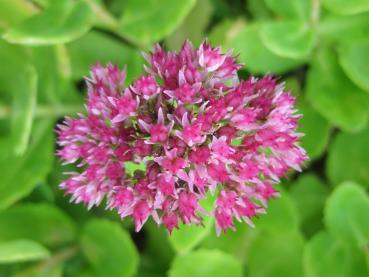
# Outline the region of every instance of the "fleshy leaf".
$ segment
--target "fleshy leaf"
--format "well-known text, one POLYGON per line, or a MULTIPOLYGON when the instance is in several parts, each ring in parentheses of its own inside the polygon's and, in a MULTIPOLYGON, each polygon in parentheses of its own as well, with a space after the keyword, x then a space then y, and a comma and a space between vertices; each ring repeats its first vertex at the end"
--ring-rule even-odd
POLYGON ((22 23, 6 32, 3 36, 4 39, 12 43, 31 45, 46 45, 64 43, 71 41, 81 36, 91 28, 92 24, 92 13, 88 5, 82 0, 76 1, 55 1, 43 12, 23 21, 22 23))
POLYGON ((15 240, 17 241, 12 241, 4 243, 0 243, 0 264, 7 263, 14 263, 19 262, 39 260, 48 258, 50 255, 49 251, 41 245, 35 242, 28 240, 15 240))
POLYGON ((236 277, 242 277, 242 269, 241 265, 235 258, 228 254, 222 252, 218 250, 209 250, 201 249, 196 251, 183 255, 176 257, 173 262, 169 271, 169 277, 184 277, 188 276, 197 277, 211 277, 215 276, 220 277, 225 277, 229 276, 236 277))
POLYGON ((136 248, 131 239, 130 235, 119 224, 104 220, 92 220, 85 226, 82 237, 82 249, 84 254, 95 270, 98 276, 122 277, 135 275, 137 269, 139 258, 136 248))

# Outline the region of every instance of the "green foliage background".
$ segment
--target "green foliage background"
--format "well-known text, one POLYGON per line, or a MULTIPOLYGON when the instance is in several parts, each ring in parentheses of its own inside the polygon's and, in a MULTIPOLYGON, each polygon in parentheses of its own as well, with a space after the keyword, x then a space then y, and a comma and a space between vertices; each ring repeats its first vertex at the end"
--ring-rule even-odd
POLYGON ((0 276, 46 277, 129 276, 212 276, 291 277, 369 276, 369 33, 369 0, 153 0, 0 0, 0 153, 0 276), (177 49, 187 37, 197 45, 206 37, 226 50, 234 48, 245 68, 240 77, 276 73, 298 97, 298 107, 304 114, 300 130, 306 134, 303 144, 311 158, 302 174, 292 175, 281 186, 282 198, 271 202, 266 215, 255 221, 255 230, 244 224, 237 224, 237 231, 216 238, 212 220, 208 220, 203 227, 182 228, 169 237, 165 230, 149 222, 140 233, 133 233, 131 220, 122 221, 113 213, 98 207, 88 212, 82 205, 71 205, 57 187, 66 169, 55 158, 55 123, 64 116, 82 112, 85 89, 82 81, 92 63, 110 61, 121 66, 127 64, 129 82, 142 72, 141 50, 149 50, 153 42, 161 42, 166 49, 177 49))

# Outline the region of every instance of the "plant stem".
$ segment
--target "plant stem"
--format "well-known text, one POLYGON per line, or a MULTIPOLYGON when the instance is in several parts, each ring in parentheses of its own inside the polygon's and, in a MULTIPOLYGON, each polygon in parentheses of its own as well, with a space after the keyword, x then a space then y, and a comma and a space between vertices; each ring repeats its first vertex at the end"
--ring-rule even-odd
MULTIPOLYGON (((35 111, 34 115, 36 119, 37 118, 53 117, 54 118, 62 117, 66 115, 70 115, 75 114, 79 112, 83 112, 83 106, 81 105, 57 105, 53 106, 45 105, 37 105, 35 111)), ((0 106, 0 119, 6 119, 12 117, 17 111, 15 110, 10 106, 0 106)))
POLYGON ((311 0, 311 22, 314 27, 318 27, 317 26, 319 22, 320 16, 320 4, 321 6, 320 0, 311 0))

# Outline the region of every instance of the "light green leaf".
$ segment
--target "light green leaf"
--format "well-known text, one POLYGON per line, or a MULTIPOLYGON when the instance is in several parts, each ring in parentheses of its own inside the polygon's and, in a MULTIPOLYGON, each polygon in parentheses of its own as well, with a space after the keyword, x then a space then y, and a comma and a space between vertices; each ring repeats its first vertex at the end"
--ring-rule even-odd
POLYGON ((88 75, 91 66, 99 62, 103 65, 110 62, 122 68, 127 64, 127 81, 130 82, 142 72, 142 67, 143 59, 138 51, 123 44, 102 33, 92 31, 79 39, 67 45, 70 56, 72 68, 72 76, 74 80, 79 80, 88 75), (109 48, 109 52, 105 50, 109 48))
POLYGON ((159 40, 174 31, 176 27, 180 25, 196 2, 195 0, 178 1, 166 0, 128 0, 124 7, 119 26, 119 31, 123 36, 136 43, 146 45, 159 40))
POLYGON ((304 242, 302 236, 296 232, 288 232, 276 234, 260 232, 256 238, 252 242, 250 246, 247 265, 248 265, 248 276, 257 277, 273 277, 277 276, 290 277, 302 276, 302 257, 304 242))
POLYGON ((254 73, 270 73, 270 72, 279 74, 285 72, 303 64, 303 61, 280 57, 274 54, 264 46, 259 35, 259 25, 251 24, 244 27, 228 44, 230 48, 235 48, 235 53, 240 54, 239 61, 245 64, 246 69, 254 73))
POLYGON ((222 46, 222 49, 226 50, 233 49, 233 45, 229 42, 242 30, 243 30, 246 24, 245 20, 242 18, 240 18, 236 20, 226 19, 221 22, 213 27, 208 37, 209 42, 213 44, 213 45, 217 45, 222 46))
POLYGON ((326 167, 327 176, 333 185, 338 185, 344 181, 353 181, 359 183, 365 187, 369 187, 369 150, 367 146, 369 137, 369 127, 366 127, 363 131, 354 134, 342 133, 337 134, 330 146, 326 167))
MULTIPOLYGON (((4 154, 0 158, 0 167, 2 170, 0 181, 0 210, 9 206, 23 197, 29 194, 38 183, 43 181, 51 168, 54 157, 53 140, 53 133, 50 120, 49 119, 42 121, 35 121, 31 135, 30 144, 27 151, 21 157, 17 156, 8 156, 4 154)), ((7 150, 4 145, 4 149, 0 149, 2 153, 6 153, 7 150)))
POLYGON ((0 212, 0 242, 24 238, 33 240, 41 243, 47 246, 55 246, 64 244, 72 241, 75 236, 75 227, 71 219, 55 206, 47 204, 25 204, 16 206, 0 212))
POLYGON ((294 201, 298 209, 299 213, 299 217, 302 223, 302 226, 305 232, 306 232, 310 235, 315 232, 322 227, 322 220, 324 204, 329 192, 328 188, 318 177, 311 173, 307 173, 299 177, 296 182, 293 182, 291 186, 290 193, 291 197, 294 201))
POLYGON ((104 220, 91 220, 85 227, 82 237, 82 249, 84 254, 95 270, 98 276, 120 277, 133 276, 137 270, 139 258, 136 248, 131 239, 130 235, 119 224, 104 220))
POLYGON ((5 263, 11 263, 29 261, 39 260, 48 258, 50 255, 49 251, 41 245, 35 242, 28 240, 18 240, 4 243, 0 243, 0 264, 5 263))
POLYGON ((302 114, 302 117, 299 121, 300 125, 297 132, 305 134, 301 139, 302 141, 301 145, 307 152, 310 159, 313 160, 321 156, 321 155, 327 147, 330 134, 330 125, 327 120, 318 113, 311 105, 307 100, 297 99, 297 106, 300 114, 302 114))
POLYGON ((266 208, 267 214, 265 215, 261 215, 258 219, 254 221, 256 228, 268 231, 274 233, 282 233, 298 229, 298 213, 295 204, 289 196, 286 191, 281 190, 281 198, 272 200, 268 203, 268 207, 266 208))
POLYGON ((267 23, 261 27, 261 39, 265 47, 276 54, 282 57, 297 59, 306 57, 310 54, 313 49, 315 42, 314 34, 310 27, 307 23, 296 21, 276 21, 278 22, 267 23))
POLYGON ((269 8, 278 15, 282 17, 291 19, 295 18, 308 20, 307 19, 309 18, 311 6, 311 1, 307 0, 265 0, 266 3, 269 8))
POLYGON ((272 13, 271 12, 268 8, 264 0, 246 0, 246 7, 251 14, 253 19, 255 20, 259 20, 261 21, 269 19, 272 17, 272 13))
POLYGON ((350 248, 344 247, 329 234, 325 230, 316 235, 307 243, 304 251, 303 260, 304 272, 306 277, 325 277, 329 276, 342 277, 349 277, 353 276, 358 277, 364 277, 369 275, 365 266, 364 255, 358 251, 353 250, 350 248))
POLYGON ((235 258, 228 254, 222 252, 218 250, 209 250, 201 249, 196 251, 189 253, 185 255, 177 256, 174 260, 169 271, 169 277, 185 277, 189 276, 196 277, 226 277, 230 276, 235 277, 242 277, 242 269, 241 265, 235 258))
MULTIPOLYGON (((194 225, 196 224, 187 225, 180 223, 178 229, 173 229, 172 235, 169 235, 169 241, 175 250, 179 253, 187 253, 201 242, 204 238, 208 236, 212 228, 214 222, 214 218, 209 216, 203 216, 203 225, 194 225)), ((209 193, 206 199, 202 200, 200 204, 208 213, 212 211, 214 206, 215 196, 211 196, 209 193)))
POLYGON ((349 16, 345 16, 333 15, 328 13, 321 21, 319 24, 319 28, 318 30, 321 36, 322 37, 335 40, 340 42, 344 42, 350 44, 354 42, 369 42, 369 13, 365 13, 354 15, 349 16))
POLYGON ((14 0, 10 1, 6 0, 0 0, 0 29, 5 28, 7 28, 12 25, 17 24, 27 18, 34 14, 36 11, 35 7, 30 2, 23 0, 14 0))
POLYGON ((345 76, 340 67, 332 50, 328 49, 324 49, 317 54, 313 61, 308 73, 307 82, 307 97, 315 109, 331 122, 346 131, 356 131, 364 127, 369 113, 369 96, 364 92, 358 88, 345 76))
POLYGON ((344 0, 323 0, 322 2, 325 8, 333 12, 338 14, 349 15, 356 14, 364 12, 369 11, 369 1, 365 0, 352 0, 348 1, 344 0))
POLYGON ((45 11, 26 20, 19 25, 6 32, 3 36, 4 39, 12 43, 31 45, 46 45, 64 43, 71 41, 81 36, 91 28, 92 20, 92 13, 88 5, 82 0, 76 1, 55 1, 45 11))
POLYGON ((357 44, 345 44, 339 47, 339 61, 344 71, 351 80, 359 87, 369 93, 369 65, 367 61, 369 60, 369 43, 359 43, 357 44))
POLYGON ((165 41, 168 46, 170 50, 179 50, 185 40, 189 39, 193 44, 196 48, 205 38, 205 30, 208 25, 210 21, 213 10, 212 3, 208 0, 201 0, 196 2, 196 4, 183 22, 165 41))
POLYGON ((363 188, 356 184, 351 182, 345 182, 336 188, 334 192, 328 198, 325 210, 325 223, 330 233, 340 241, 345 244, 352 247, 357 247, 363 250, 368 247, 369 239, 369 223, 368 219, 369 209, 369 199, 363 188))
POLYGON ((12 138, 14 147, 14 151, 16 155, 22 155, 26 151, 31 133, 33 120, 34 120, 34 115, 37 98, 37 75, 35 70, 33 66, 28 66, 23 73, 22 71, 11 80, 16 83, 15 90, 13 93, 13 102, 12 108, 15 112, 12 118, 12 138))

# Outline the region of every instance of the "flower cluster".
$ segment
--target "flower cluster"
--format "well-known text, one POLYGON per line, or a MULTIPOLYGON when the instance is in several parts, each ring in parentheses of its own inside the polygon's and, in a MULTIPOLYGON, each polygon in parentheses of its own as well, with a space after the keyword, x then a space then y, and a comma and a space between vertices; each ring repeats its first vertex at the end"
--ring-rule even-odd
POLYGON ((159 45, 145 57, 149 65, 145 67, 146 73, 129 86, 124 85, 126 73, 109 63, 105 68, 98 64, 92 68, 90 77, 86 78, 88 89, 87 114, 74 118, 67 118, 58 128, 59 157, 66 163, 75 163, 81 168, 81 172, 69 172, 69 178, 60 185, 75 203, 84 203, 90 208, 106 200, 107 208, 116 210, 122 218, 130 216, 134 221, 138 232, 150 216, 159 224, 164 224, 170 233, 178 227, 180 220, 184 224, 201 224, 203 215, 215 217, 217 233, 228 228, 234 229, 233 219, 243 220, 252 225, 252 218, 265 211, 268 199, 278 196, 275 186, 291 169, 298 170, 307 158, 305 151, 298 145, 301 134, 296 132, 299 117, 294 108, 295 98, 270 76, 239 81, 237 73, 242 66, 236 62, 236 57, 230 52, 223 54, 220 48, 214 48, 205 41, 197 50, 189 42, 185 42, 179 53, 164 51, 159 45), (214 208, 207 214, 199 202, 210 194, 215 195, 214 208), (145 165, 144 170, 137 170, 131 173, 125 169, 132 163, 145 165))

